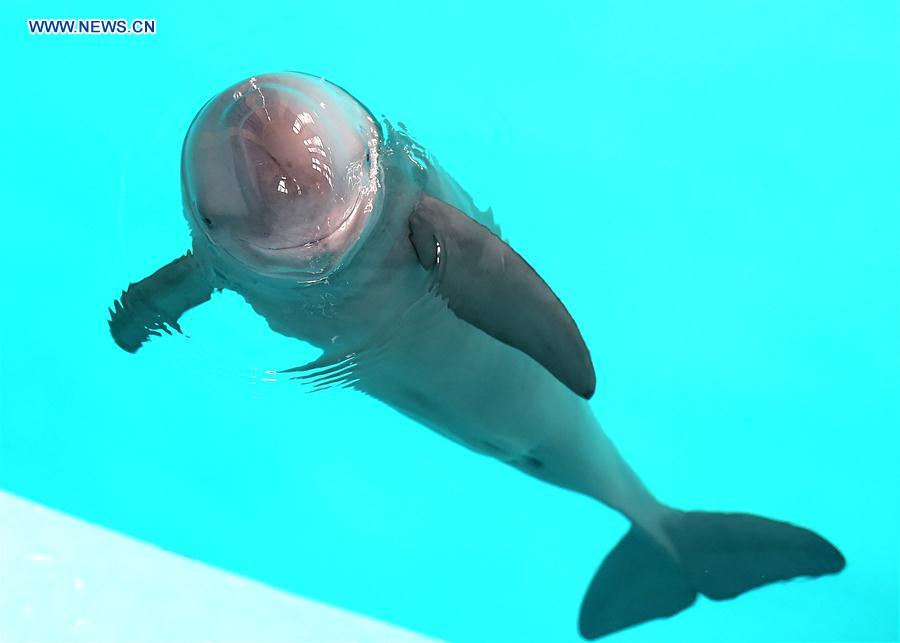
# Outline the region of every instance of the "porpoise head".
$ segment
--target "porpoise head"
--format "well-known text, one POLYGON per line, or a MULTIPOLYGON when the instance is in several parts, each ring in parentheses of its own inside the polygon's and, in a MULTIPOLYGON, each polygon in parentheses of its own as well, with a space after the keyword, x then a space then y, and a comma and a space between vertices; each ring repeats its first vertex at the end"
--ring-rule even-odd
POLYGON ((322 281, 352 258, 368 234, 380 209, 379 126, 366 108, 342 89, 318 77, 297 73, 280 73, 253 77, 230 87, 209 101, 196 116, 185 138, 182 156, 182 184, 186 215, 196 238, 207 241, 219 256, 257 274, 303 283, 322 281))

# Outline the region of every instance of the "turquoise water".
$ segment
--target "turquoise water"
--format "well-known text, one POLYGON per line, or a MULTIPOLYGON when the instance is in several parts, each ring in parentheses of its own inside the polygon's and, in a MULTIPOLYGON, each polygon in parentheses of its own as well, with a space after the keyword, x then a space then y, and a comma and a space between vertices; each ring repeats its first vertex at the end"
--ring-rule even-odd
POLYGON ((122 288, 184 252, 189 242, 179 191, 179 153, 193 113, 212 95, 236 80, 265 71, 295 69, 321 74, 350 90, 374 112, 405 123, 483 206, 492 206, 506 236, 565 300, 591 348, 600 379, 594 411, 634 467, 661 499, 682 507, 750 511, 812 527, 843 549, 849 567, 839 576, 766 588, 727 603, 702 602, 679 616, 620 633, 616 641, 881 641, 898 639, 898 386, 900 382, 900 4, 869 2, 604 3, 492 8, 487 3, 254 5, 220 2, 214 9, 105 2, 4 6, 6 180, 0 349, 0 487, 102 525, 272 585, 453 641, 577 641, 577 608, 591 575, 627 527, 623 518, 587 499, 549 487, 447 441, 352 390, 311 394, 265 373, 313 359, 314 349, 271 332, 238 296, 226 292, 182 319, 187 335, 154 341, 133 357, 116 348, 106 329, 106 307, 122 288), (28 36, 26 17, 152 17, 159 24, 156 36, 28 36))

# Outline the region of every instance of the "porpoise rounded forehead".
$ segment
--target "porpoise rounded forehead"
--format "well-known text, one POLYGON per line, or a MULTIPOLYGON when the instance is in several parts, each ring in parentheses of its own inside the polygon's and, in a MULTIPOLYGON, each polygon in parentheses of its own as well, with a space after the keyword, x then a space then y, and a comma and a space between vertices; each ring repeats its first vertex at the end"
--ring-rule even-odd
POLYGON ((341 88, 321 78, 299 73, 280 73, 255 76, 232 85, 208 102, 197 114, 186 136, 181 164, 184 195, 191 225, 204 231, 211 241, 243 262, 275 272, 302 270, 318 273, 334 268, 352 250, 363 231, 377 192, 377 152, 381 129, 368 110, 341 88))

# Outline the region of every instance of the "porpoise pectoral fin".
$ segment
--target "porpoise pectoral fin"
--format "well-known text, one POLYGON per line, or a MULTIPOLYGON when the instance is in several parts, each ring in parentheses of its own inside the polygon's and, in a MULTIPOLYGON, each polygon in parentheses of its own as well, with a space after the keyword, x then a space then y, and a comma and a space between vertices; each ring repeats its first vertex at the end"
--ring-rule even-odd
POLYGON ((152 335, 161 336, 161 331, 171 335, 170 327, 180 332, 178 319, 185 311, 209 300, 213 290, 200 269, 191 251, 173 261, 139 282, 131 284, 109 311, 111 316, 109 323, 111 333, 116 343, 125 350, 134 353, 152 335))
POLYGON ((528 263, 509 246, 488 229, 455 208, 429 196, 424 196, 409 218, 410 238, 422 267, 436 270, 439 294, 447 300, 449 308, 459 317, 497 339, 528 354, 578 395, 588 399, 593 395, 596 379, 589 352, 575 322, 559 299, 528 263))

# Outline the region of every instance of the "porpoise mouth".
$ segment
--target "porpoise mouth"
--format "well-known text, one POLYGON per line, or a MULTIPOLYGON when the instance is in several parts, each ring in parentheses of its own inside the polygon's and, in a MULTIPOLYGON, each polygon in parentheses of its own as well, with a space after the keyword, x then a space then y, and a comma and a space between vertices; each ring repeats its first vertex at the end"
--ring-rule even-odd
POLYGON ((252 242, 243 238, 239 238, 239 240, 256 249, 268 251, 280 251, 313 246, 326 239, 334 233, 330 233, 329 235, 313 240, 286 246, 263 246, 252 242))
POLYGON ((352 221, 357 213, 353 209, 345 217, 335 229, 318 238, 282 246, 267 246, 258 244, 244 238, 239 238, 239 240, 258 250, 273 251, 281 251, 294 249, 304 247, 311 247, 329 239, 339 232, 345 229, 352 221))

